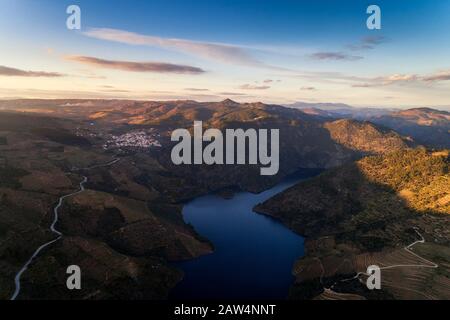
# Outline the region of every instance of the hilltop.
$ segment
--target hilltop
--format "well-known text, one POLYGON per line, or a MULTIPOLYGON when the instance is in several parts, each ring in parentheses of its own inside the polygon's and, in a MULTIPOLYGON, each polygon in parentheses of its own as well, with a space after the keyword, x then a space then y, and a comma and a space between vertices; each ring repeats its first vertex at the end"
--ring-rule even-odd
POLYGON ((410 145, 413 145, 413 141, 402 137, 397 133, 395 131, 379 127, 369 122, 360 122, 353 120, 344 119, 325 123, 324 127, 329 130, 332 139, 351 149, 363 151, 369 154, 386 153, 406 148, 410 145))
POLYGON ((413 109, 401 111, 378 117, 374 117, 369 120, 375 123, 391 128, 404 135, 410 136, 419 143, 438 148, 450 148, 450 112, 436 110, 429 108, 416 108, 418 109, 413 109))
POLYGON ((330 119, 354 119, 362 121, 369 121, 375 124, 394 130, 400 134, 415 140, 417 143, 434 148, 450 148, 450 113, 446 111, 429 108, 414 108, 405 110, 401 110, 389 108, 358 108, 344 104, 324 103, 312 103, 299 102, 286 106, 288 107, 300 110, 305 113, 311 115, 319 116, 330 119))

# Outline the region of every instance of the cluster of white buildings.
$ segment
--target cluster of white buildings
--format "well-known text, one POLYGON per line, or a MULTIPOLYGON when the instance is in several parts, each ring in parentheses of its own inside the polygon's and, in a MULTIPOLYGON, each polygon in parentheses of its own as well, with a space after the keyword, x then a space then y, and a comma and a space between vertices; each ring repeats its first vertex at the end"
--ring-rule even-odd
POLYGON ((112 135, 110 139, 103 145, 104 149, 117 148, 125 147, 126 148, 142 148, 144 149, 154 147, 162 147, 161 143, 157 140, 158 134, 152 131, 151 132, 141 131, 133 131, 126 133, 122 135, 112 135))

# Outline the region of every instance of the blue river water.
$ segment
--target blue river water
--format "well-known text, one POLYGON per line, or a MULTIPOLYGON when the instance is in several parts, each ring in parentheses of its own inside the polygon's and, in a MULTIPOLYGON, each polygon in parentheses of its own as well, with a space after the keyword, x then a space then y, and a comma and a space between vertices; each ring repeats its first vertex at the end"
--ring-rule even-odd
POLYGON ((295 260, 304 255, 304 239, 291 231, 279 222, 269 217, 253 212, 254 206, 287 189, 308 176, 297 174, 286 179, 271 189, 259 194, 255 194, 244 192, 237 193, 232 199, 228 200, 216 195, 209 195, 197 198, 185 205, 183 211, 185 222, 191 224, 199 234, 209 239, 214 245, 215 249, 214 253, 200 258, 175 264, 185 272, 185 278, 172 290, 170 298, 176 300, 181 299, 186 300, 205 299, 209 300, 222 299, 286 299, 293 281, 292 268, 295 260))

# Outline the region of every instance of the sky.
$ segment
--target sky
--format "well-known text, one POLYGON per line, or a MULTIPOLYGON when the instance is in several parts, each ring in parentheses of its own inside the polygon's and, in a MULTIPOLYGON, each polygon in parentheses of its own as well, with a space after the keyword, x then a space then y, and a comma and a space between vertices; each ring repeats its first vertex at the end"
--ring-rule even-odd
POLYGON ((286 104, 297 101, 346 103, 357 106, 384 107, 427 107, 450 106, 450 0, 369 1, 361 0, 314 0, 309 1, 249 0, 182 1, 178 0, 94 0, 0 0, 0 98, 105 98, 159 100, 189 99, 201 101, 219 101, 228 98, 238 101, 286 104), (69 30, 66 26, 68 5, 78 5, 81 10, 81 30, 69 30), (378 5, 381 10, 381 30, 368 30, 366 23, 369 16, 366 11, 369 5, 378 5))

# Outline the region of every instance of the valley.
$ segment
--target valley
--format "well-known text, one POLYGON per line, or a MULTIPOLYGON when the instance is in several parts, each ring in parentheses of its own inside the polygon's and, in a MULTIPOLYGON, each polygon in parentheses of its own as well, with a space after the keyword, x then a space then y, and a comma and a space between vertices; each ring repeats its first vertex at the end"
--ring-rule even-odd
MULTIPOLYGON (((299 170, 329 170, 318 177, 305 182, 305 199, 290 189, 257 207, 257 211, 273 216, 300 235, 306 237, 306 256, 294 265, 295 285, 290 289, 293 298, 313 298, 320 295, 320 287, 317 283, 321 269, 319 258, 325 270, 323 279, 329 283, 360 270, 366 259, 401 262, 415 259, 404 255, 399 248, 416 240, 412 225, 419 228, 427 241, 413 249, 441 265, 447 263, 448 229, 448 172, 444 160, 449 155, 445 151, 430 153, 419 148, 414 140, 372 123, 346 119, 332 120, 277 106, 259 103, 240 104, 230 100, 212 103, 189 101, 160 102, 116 100, 0 100, 0 178, 0 299, 9 299, 15 290, 14 277, 38 247, 55 239, 55 234, 49 230, 53 220, 53 210, 61 197, 71 194, 61 205, 56 229, 64 235, 60 240, 45 248, 22 275, 20 299, 165 299, 185 275, 174 264, 210 255, 215 251, 214 244, 201 232, 184 221, 182 211, 187 201, 215 193, 231 198, 240 192, 260 193, 273 187, 299 170), (204 128, 231 129, 280 130, 280 167, 277 176, 260 176, 261 164, 216 166, 218 165, 175 166, 171 160, 171 132, 179 128, 191 130, 194 120, 203 121, 204 128), (80 265, 84 275, 84 288, 76 293, 65 290, 65 268, 71 264, 80 265), (396 169, 418 167, 397 178, 391 171, 377 178, 383 164, 396 169), (364 179, 358 172, 360 165, 376 183, 359 184, 364 179), (401 202, 385 185, 387 180, 401 197, 401 202), (83 177, 87 178, 83 192, 75 194, 83 177), (344 189, 333 187, 342 177, 344 189), (106 166, 112 159, 119 159, 113 166, 106 166), (279 199, 292 192, 289 201, 279 199), (417 162, 409 162, 404 159, 417 158, 417 162)), ((449 280, 445 268, 437 274, 422 269, 406 275, 413 282, 414 290, 421 290, 425 282, 430 283, 430 297, 441 297, 446 291, 435 284, 449 280)), ((348 294, 369 298, 373 297, 352 282, 348 294)), ((400 271, 392 270, 385 281, 396 281, 405 275, 400 271)), ((381 293, 390 297, 403 298, 405 293, 394 289, 381 293)))

